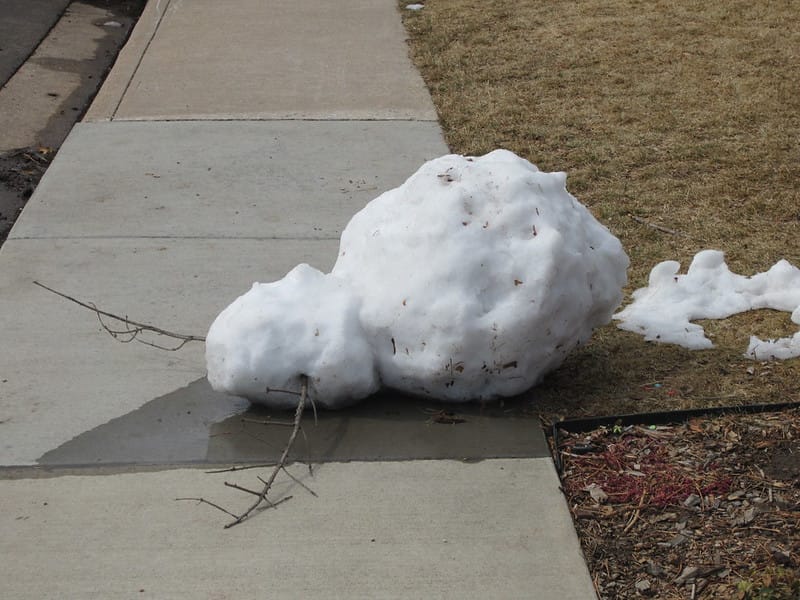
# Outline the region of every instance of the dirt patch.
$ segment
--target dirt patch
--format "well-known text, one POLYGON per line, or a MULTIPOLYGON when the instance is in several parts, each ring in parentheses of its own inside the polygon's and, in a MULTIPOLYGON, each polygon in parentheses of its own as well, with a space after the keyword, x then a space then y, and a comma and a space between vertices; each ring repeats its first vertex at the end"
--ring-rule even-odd
POLYGON ((10 230, 52 160, 54 153, 52 149, 42 147, 21 149, 0 154, 0 244, 5 241, 10 230))
POLYGON ((800 442, 793 440, 776 445, 770 458, 763 466, 763 470, 768 477, 775 479, 800 481, 800 442))
POLYGON ((666 426, 641 425, 602 427, 579 434, 562 431, 556 454, 563 461, 562 484, 600 599, 654 597, 667 599, 690 598, 767 598, 793 600, 800 595, 800 473, 798 469, 800 409, 774 413, 695 418, 683 423, 666 426))

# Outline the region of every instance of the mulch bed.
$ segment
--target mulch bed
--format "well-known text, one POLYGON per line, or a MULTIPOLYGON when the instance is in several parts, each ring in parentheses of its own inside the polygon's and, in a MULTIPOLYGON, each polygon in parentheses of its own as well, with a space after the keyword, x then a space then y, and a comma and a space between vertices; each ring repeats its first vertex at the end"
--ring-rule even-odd
POLYGON ((557 454, 562 462, 562 484, 598 595, 602 599, 654 597, 659 598, 800 599, 800 408, 777 412, 694 417, 685 422, 666 426, 643 423, 631 426, 611 425, 580 433, 559 430, 557 454))
POLYGON ((17 218, 47 169, 55 153, 51 148, 26 148, 0 153, 0 246, 4 241, 17 218))

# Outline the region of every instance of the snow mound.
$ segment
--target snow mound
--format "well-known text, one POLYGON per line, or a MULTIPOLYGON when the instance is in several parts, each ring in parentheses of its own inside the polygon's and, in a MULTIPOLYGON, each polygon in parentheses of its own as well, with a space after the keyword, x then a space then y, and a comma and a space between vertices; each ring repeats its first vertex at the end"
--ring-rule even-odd
POLYGON ((588 340, 594 328, 606 324, 621 301, 629 261, 619 241, 565 190, 565 173, 545 173, 511 152, 499 150, 478 158, 449 155, 426 163, 402 185, 381 195, 354 216, 342 234, 338 259, 329 276, 300 266, 279 283, 256 286, 219 316, 206 337, 209 378, 214 388, 271 405, 292 405, 291 397, 265 394, 266 388, 296 388, 299 375, 308 375, 312 382, 312 397, 318 403, 336 408, 364 397, 381 385, 407 393, 451 401, 481 400, 518 394, 535 385, 548 372, 559 366, 571 350, 588 340))
MULTIPOLYGON (((678 274, 681 265, 676 261, 666 261, 658 264, 651 270, 648 286, 633 292, 633 302, 613 317, 620 321, 619 328, 641 334, 649 341, 678 344, 690 349, 702 349, 714 347, 701 326, 690 322, 697 319, 721 319, 745 311, 764 308, 792 312, 792 322, 800 324, 800 270, 784 260, 779 261, 767 271, 750 277, 732 273, 725 262, 723 251, 705 250, 696 254, 685 275, 678 274)), ((791 338, 764 341, 752 336, 746 356, 759 360, 800 356, 800 332, 791 338)))
POLYGON ((268 398, 270 406, 293 407, 297 405, 297 396, 283 391, 299 391, 301 375, 308 375, 310 383, 309 395, 322 407, 344 406, 377 391, 379 386, 371 348, 367 343, 358 316, 360 301, 341 280, 326 275, 306 264, 300 264, 278 282, 265 284, 255 283, 249 292, 238 298, 217 317, 207 334, 206 351, 208 378, 214 389, 255 400, 268 398))
POLYGON ((535 385, 544 374, 560 365, 572 348, 589 339, 593 329, 608 322, 621 297, 628 261, 619 241, 565 190, 565 173, 544 173, 511 152, 499 150, 475 159, 452 155, 430 161, 400 187, 382 194, 353 217, 342 236, 339 256, 332 273, 349 281, 363 301, 361 319, 373 345, 383 385, 410 393, 457 401, 515 395, 535 385))

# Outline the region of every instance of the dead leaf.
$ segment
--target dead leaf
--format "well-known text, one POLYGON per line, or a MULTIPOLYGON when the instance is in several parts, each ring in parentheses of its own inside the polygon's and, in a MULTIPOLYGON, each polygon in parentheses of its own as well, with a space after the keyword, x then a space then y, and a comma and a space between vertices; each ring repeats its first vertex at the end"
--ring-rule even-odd
POLYGON ((598 504, 603 504, 608 498, 608 496, 600 486, 594 483, 591 483, 583 489, 588 492, 593 500, 598 504))

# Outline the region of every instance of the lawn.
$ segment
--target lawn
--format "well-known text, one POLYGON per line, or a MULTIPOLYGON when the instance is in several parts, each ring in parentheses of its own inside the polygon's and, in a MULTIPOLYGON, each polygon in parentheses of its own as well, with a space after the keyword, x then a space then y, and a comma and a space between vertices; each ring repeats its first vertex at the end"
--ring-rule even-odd
MULTIPOLYGON (((658 261, 676 259, 686 266, 696 252, 708 248, 724 250, 733 272, 753 275, 783 258, 800 266, 800 3, 792 0, 768 3, 736 0, 634 1, 428 0, 420 12, 401 9, 409 36, 410 54, 430 89, 448 145, 456 153, 478 155, 502 146, 524 156, 543 170, 568 172, 568 189, 621 240, 631 259, 628 293, 646 284, 648 272, 658 261)), ((581 416, 797 400, 800 389, 800 360, 757 364, 743 357, 750 335, 781 338, 797 331, 788 314, 762 310, 719 321, 702 322, 716 346, 713 350, 689 351, 675 346, 650 344, 611 325, 597 331, 593 339, 531 393, 537 408, 550 416, 581 416)))

